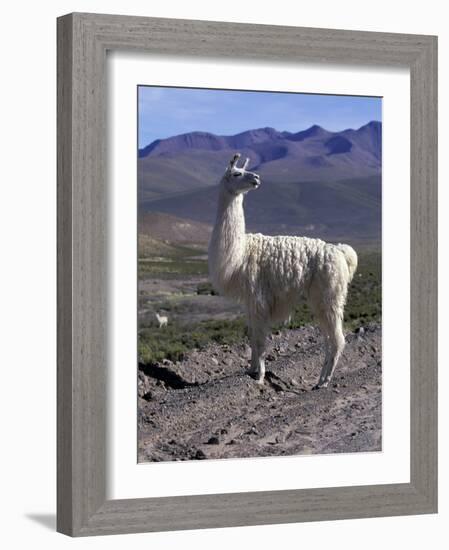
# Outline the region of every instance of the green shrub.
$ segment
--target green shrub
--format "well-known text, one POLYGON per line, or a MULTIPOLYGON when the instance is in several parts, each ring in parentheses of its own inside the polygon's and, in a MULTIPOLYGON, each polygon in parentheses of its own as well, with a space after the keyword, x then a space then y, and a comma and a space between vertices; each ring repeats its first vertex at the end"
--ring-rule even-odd
POLYGON ((161 328, 152 326, 143 329, 140 334, 138 348, 139 362, 146 364, 161 361, 166 358, 172 361, 182 360, 187 351, 194 349, 202 349, 211 342, 215 342, 219 344, 231 344, 242 340, 246 334, 246 326, 243 318, 232 320, 218 320, 204 321, 191 326, 184 326, 173 323, 161 328))

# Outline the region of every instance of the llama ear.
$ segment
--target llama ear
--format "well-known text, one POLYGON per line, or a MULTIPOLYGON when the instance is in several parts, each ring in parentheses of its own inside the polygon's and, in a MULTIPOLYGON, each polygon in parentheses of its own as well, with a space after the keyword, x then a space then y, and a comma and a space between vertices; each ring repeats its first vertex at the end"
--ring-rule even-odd
POLYGON ((231 169, 234 168, 241 155, 238 153, 236 153, 231 160, 229 164, 229 168, 231 169))
POLYGON ((246 158, 244 164, 242 168, 244 170, 246 170, 247 166, 249 165, 250 159, 248 158, 246 158))

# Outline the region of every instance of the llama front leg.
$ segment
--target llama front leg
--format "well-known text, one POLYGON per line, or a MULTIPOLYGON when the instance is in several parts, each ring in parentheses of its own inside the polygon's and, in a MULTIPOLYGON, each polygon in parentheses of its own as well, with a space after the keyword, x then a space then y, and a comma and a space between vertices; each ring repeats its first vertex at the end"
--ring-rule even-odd
POLYGON ((265 373, 265 358, 266 340, 267 330, 265 325, 257 325, 250 328, 251 338, 251 348, 252 352, 251 357, 251 367, 249 373, 256 379, 259 384, 263 384, 265 373))

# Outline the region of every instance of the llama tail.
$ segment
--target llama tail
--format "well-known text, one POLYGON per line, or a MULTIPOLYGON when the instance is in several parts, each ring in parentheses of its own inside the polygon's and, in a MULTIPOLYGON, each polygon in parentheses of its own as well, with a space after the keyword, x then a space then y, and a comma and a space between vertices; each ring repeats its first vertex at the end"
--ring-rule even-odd
POLYGON ((351 281, 357 269, 358 261, 357 255, 355 251, 351 246, 344 244, 338 244, 337 247, 343 254, 345 258, 348 267, 349 273, 349 282, 351 281))

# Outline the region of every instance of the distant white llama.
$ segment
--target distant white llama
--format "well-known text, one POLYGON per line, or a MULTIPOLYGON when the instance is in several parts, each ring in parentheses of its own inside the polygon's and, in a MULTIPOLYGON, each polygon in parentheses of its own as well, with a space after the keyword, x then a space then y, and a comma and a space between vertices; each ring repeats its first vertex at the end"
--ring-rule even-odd
POLYGON ((157 312, 156 311, 155 316, 159 324, 159 328, 161 328, 167 326, 168 322, 168 317, 166 316, 162 316, 157 312))
POLYGON ((259 175, 246 170, 249 163, 248 158, 242 167, 237 167, 238 154, 232 158, 220 183, 217 215, 208 250, 209 272, 213 286, 224 295, 234 298, 246 307, 252 352, 251 361, 251 372, 261 384, 264 379, 266 337, 271 324, 287 320, 301 295, 305 296, 325 338, 325 360, 316 388, 327 387, 345 345, 345 340, 342 328, 343 315, 347 294, 347 288, 357 268, 357 255, 350 246, 342 244, 334 245, 321 240, 303 237, 273 236, 246 233, 243 205, 244 194, 260 186, 259 175))

